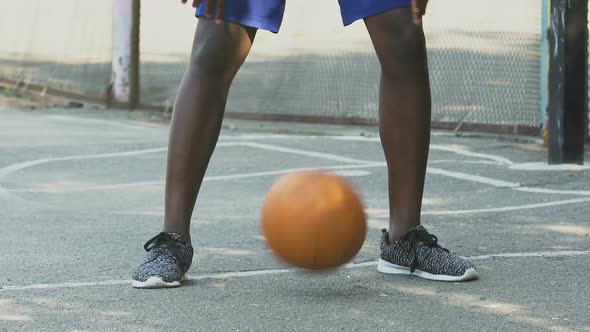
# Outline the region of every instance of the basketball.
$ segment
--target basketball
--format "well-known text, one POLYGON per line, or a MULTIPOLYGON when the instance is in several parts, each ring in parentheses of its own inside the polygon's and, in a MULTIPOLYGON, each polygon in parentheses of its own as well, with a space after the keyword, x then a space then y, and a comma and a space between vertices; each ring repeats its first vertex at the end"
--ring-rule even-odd
POLYGON ((328 270, 336 268, 351 260, 359 251, 365 240, 367 227, 363 203, 349 182, 335 175, 319 171, 305 171, 292 173, 281 177, 270 189, 264 201, 261 213, 261 221, 262 231, 268 245, 275 255, 288 264, 310 270, 328 270))

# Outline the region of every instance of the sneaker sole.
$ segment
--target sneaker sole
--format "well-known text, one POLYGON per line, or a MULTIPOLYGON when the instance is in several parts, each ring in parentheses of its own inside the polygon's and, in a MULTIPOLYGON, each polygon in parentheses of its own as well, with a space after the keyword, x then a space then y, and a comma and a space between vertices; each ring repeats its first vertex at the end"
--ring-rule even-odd
POLYGON ((152 289, 169 288, 173 288, 181 286, 181 282, 187 279, 188 276, 186 274, 182 276, 180 281, 165 282, 164 280, 157 276, 150 277, 146 281, 142 282, 141 281, 133 280, 131 285, 133 288, 144 289, 152 289))
POLYGON ((382 259, 379 259, 377 270, 382 273, 386 274, 403 275, 415 275, 415 276, 430 280, 439 281, 455 282, 460 281, 466 281, 478 279, 479 276, 476 270, 473 268, 466 270, 464 274, 460 276, 440 275, 433 274, 420 270, 416 270, 412 273, 410 272, 410 268, 393 264, 382 259))

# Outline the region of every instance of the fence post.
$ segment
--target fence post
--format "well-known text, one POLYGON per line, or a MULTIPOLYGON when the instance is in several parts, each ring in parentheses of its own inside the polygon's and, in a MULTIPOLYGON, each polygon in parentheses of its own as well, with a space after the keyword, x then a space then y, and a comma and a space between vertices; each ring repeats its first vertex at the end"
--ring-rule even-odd
POLYGON ((541 26, 541 49, 540 80, 540 85, 541 99, 540 106, 541 134, 545 144, 547 147, 549 138, 548 103, 548 89, 549 61, 549 43, 548 36, 550 28, 550 4, 551 0, 541 0, 542 4, 541 14, 542 19, 541 26))
POLYGON ((557 164, 568 163, 583 164, 584 154, 584 142, 586 118, 588 114, 588 51, 587 47, 588 39, 588 0, 552 0, 551 7, 551 27, 549 35, 550 56, 549 75, 549 164, 557 164))
POLYGON ((112 85, 111 96, 116 103, 125 104, 132 110, 137 106, 139 98, 139 6, 140 0, 114 0, 113 27, 113 47, 112 70, 112 85))
POLYGON ((129 108, 134 109, 138 107, 140 95, 140 6, 141 0, 132 0, 131 41, 130 75, 130 93, 129 108))

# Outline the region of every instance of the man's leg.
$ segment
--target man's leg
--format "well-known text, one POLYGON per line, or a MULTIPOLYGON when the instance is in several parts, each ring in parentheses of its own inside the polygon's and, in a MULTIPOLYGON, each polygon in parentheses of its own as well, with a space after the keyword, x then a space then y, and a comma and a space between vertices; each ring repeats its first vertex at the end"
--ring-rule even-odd
POLYGON ((192 262, 193 250, 190 239, 190 222, 196 199, 210 159, 218 139, 229 89, 235 75, 247 56, 255 36, 256 30, 231 23, 216 24, 213 20, 204 19, 199 21, 194 40, 190 63, 178 91, 171 125, 168 156, 165 201, 165 218, 163 231, 143 245, 148 254, 145 260, 134 272, 132 286, 138 288, 179 287, 192 262))
POLYGON ((196 30, 190 63, 179 88, 174 109, 170 133, 166 183, 164 232, 176 232, 186 239, 190 239, 190 221, 196 199, 210 159, 218 139, 229 90, 232 80, 249 53, 257 29, 244 27, 240 25, 229 23, 216 24, 213 20, 201 19, 196 30))
POLYGON ((367 18, 365 22, 381 65, 380 101, 379 105, 380 135, 388 167, 389 185, 390 224, 389 235, 391 240, 399 239, 420 223, 421 206, 428 155, 430 135, 431 111, 431 100, 425 39, 422 27, 413 23, 410 8, 402 8, 367 18))
POLYGON ((430 133, 431 100, 424 33, 421 26, 414 25, 410 8, 401 8, 366 18, 365 22, 382 67, 380 91, 380 135, 388 166, 390 209, 390 230, 383 232, 378 270, 390 274, 413 274, 427 279, 443 281, 462 281, 475 279, 479 276, 474 266, 468 261, 451 253, 437 243, 438 239, 420 225, 421 204, 428 157, 430 133))

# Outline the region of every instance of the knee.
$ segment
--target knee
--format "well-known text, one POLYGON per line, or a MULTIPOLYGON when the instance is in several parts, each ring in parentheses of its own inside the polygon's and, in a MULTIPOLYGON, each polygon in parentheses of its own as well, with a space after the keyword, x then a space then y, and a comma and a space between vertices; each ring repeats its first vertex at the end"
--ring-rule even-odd
POLYGON ((418 66, 424 66, 426 62, 426 54, 425 39, 423 31, 420 27, 412 24, 397 27, 391 34, 387 42, 387 46, 382 49, 379 57, 382 69, 384 74, 388 74, 395 75, 403 72, 407 70, 413 70, 418 66))
POLYGON ((245 59, 240 59, 238 52, 227 43, 219 39, 211 38, 200 43, 194 47, 190 57, 189 72, 192 76, 204 77, 208 79, 218 79, 231 80, 245 59))

